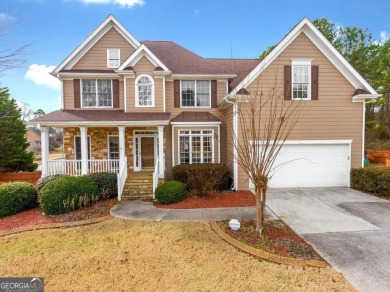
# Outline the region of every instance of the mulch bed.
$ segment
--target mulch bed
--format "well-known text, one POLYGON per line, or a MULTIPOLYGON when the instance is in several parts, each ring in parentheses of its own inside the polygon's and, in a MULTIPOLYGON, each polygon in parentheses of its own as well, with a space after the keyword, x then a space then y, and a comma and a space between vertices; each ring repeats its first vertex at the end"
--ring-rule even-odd
POLYGON ((31 227, 43 224, 56 223, 72 222, 90 219, 97 218, 109 215, 112 207, 118 203, 118 199, 114 198, 107 200, 98 202, 93 205, 83 209, 76 210, 72 212, 66 214, 56 215, 44 215, 43 211, 41 207, 37 207, 2 219, 0 219, 0 231, 9 230, 25 227, 31 227))
POLYGON ((185 209, 208 208, 235 207, 242 207, 255 206, 255 196, 251 192, 245 191, 237 191, 239 192, 219 193, 214 193, 212 196, 204 198, 202 197, 191 197, 187 198, 182 201, 176 203, 170 204, 166 204, 154 203, 154 206, 158 208, 179 209, 185 209))
POLYGON ((245 220, 240 222, 241 226, 239 230, 235 231, 231 230, 228 221, 221 221, 217 222, 221 229, 230 236, 243 243, 248 245, 277 255, 302 259, 307 260, 313 260, 324 261, 307 242, 295 233, 285 224, 280 220, 265 221, 265 227, 262 238, 256 230, 256 222, 252 220, 245 220))

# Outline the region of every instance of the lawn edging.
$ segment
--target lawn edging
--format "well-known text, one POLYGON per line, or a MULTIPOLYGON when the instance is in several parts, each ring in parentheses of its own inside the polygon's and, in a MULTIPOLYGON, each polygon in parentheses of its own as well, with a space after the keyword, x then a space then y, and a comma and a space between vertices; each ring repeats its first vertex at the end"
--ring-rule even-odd
POLYGON ((0 231, 0 237, 16 234, 29 231, 32 231, 48 229, 55 229, 64 228, 77 227, 94 224, 115 218, 111 215, 101 217, 97 218, 93 218, 84 220, 71 222, 55 223, 44 224, 33 226, 17 228, 17 229, 6 231, 4 232, 0 231))
POLYGON ((326 262, 311 260, 306 260, 287 257, 277 255, 258 249, 254 248, 243 243, 237 240, 230 236, 221 229, 215 221, 211 221, 210 223, 213 230, 223 239, 231 245, 240 250, 258 258, 279 264, 283 264, 299 266, 312 267, 324 268, 328 266, 326 262))

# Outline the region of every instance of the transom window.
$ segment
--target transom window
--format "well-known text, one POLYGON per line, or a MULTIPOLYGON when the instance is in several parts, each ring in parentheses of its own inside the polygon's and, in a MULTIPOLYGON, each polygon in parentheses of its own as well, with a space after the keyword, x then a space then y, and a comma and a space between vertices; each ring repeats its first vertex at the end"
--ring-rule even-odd
POLYGON ((210 81, 208 80, 203 81, 203 80, 192 80, 186 81, 188 80, 181 80, 181 107, 210 107, 210 81))
POLYGON ((293 61, 292 66, 292 95, 293 99, 311 99, 310 89, 311 75, 311 61, 293 61))
POLYGON ((142 75, 137 78, 136 83, 136 106, 141 107, 153 107, 154 105, 154 93, 153 82, 151 77, 147 75, 142 75))
POLYGON ((179 164, 205 163, 214 163, 213 151, 214 147, 213 134, 213 130, 179 130, 179 164))
POLYGON ((120 65, 120 49, 107 49, 107 67, 110 68, 118 68, 120 65))
POLYGON ((112 107, 112 80, 86 79, 81 81, 82 103, 82 107, 112 107))

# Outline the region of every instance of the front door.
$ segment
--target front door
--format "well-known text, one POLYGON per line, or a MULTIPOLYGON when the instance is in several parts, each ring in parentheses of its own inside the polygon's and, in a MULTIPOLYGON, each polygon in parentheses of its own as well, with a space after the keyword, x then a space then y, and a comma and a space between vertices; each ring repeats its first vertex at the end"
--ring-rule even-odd
POLYGON ((134 139, 134 171, 149 170, 153 170, 154 168, 158 153, 157 138, 156 134, 154 132, 148 133, 143 132, 139 134, 136 133, 134 139))

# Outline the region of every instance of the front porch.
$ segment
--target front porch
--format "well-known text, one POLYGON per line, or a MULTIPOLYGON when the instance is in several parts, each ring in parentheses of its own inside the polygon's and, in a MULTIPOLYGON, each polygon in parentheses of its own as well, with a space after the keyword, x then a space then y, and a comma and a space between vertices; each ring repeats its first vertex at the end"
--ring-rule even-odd
POLYGON ((48 127, 41 127, 42 151, 42 176, 61 174, 76 176, 100 172, 107 172, 116 173, 118 177, 118 200, 147 198, 154 199, 154 191, 159 181, 164 179, 165 165, 165 145, 164 126, 136 127, 119 126, 115 127, 89 127, 85 126, 73 127, 63 127, 64 133, 64 157, 60 159, 48 159, 48 127))

